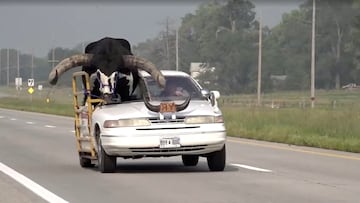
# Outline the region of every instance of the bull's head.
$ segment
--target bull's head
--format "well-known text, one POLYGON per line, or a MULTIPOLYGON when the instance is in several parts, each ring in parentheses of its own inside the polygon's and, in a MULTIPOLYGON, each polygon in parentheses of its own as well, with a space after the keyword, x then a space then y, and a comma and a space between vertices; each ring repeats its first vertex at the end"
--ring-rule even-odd
POLYGON ((98 69, 92 76, 92 78, 97 77, 95 78, 99 84, 99 90, 105 102, 108 103, 112 100, 112 96, 115 92, 117 77, 118 79, 119 72, 113 72, 109 77, 98 69))
MULTIPOLYGON (((78 54, 65 59, 64 59, 56 66, 52 70, 49 75, 49 82, 51 85, 55 85, 62 74, 71 69, 80 66, 92 66, 91 62, 94 55, 92 54, 78 54)), ((143 70, 149 73, 159 85, 161 87, 165 87, 166 82, 164 77, 162 73, 158 70, 154 64, 147 60, 143 58, 130 55, 121 55, 118 57, 122 57, 124 67, 130 69, 138 69, 143 70)), ((96 77, 100 84, 99 90, 101 93, 104 99, 107 99, 108 95, 112 94, 114 90, 117 79, 121 73, 117 71, 104 73, 98 69, 95 73, 97 75, 91 75, 90 78, 96 77)), ((150 104, 148 99, 144 99, 144 101, 149 110, 157 112, 159 111, 159 107, 150 104)), ((178 105, 177 110, 179 111, 185 109, 190 101, 186 100, 183 104, 178 105)))
MULTIPOLYGON (((71 69, 80 66, 91 66, 91 61, 93 57, 93 54, 78 54, 73 56, 72 56, 61 61, 57 66, 53 68, 49 75, 49 84, 55 85, 62 74, 71 69)), ((147 60, 143 58, 130 55, 122 55, 123 61, 124 63, 124 67, 130 69, 140 69, 145 71, 149 73, 157 82, 161 87, 165 87, 165 79, 161 72, 156 68, 154 64, 147 60)), ((100 91, 103 95, 107 94, 111 94, 114 89, 114 84, 121 73, 117 70, 113 70, 113 72, 102 71, 98 69, 94 74, 96 75, 89 76, 93 78, 96 77, 100 84, 100 91)))
MULTIPOLYGON (((58 65, 53 68, 49 75, 49 82, 51 85, 55 85, 62 74, 71 69, 80 66, 89 66, 91 60, 93 56, 93 54, 78 54, 67 58, 63 59, 58 65)), ((149 73, 158 83, 161 87, 165 87, 165 79, 161 72, 156 68, 154 64, 147 60, 143 58, 130 55, 124 55, 118 57, 123 57, 124 62, 124 66, 127 68, 137 68, 145 71, 149 73)))

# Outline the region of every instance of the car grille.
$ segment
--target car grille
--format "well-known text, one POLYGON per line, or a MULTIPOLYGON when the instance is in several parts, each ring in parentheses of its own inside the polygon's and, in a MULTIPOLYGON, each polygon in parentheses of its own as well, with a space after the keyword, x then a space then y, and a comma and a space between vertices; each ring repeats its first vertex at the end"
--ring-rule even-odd
POLYGON ((195 146, 185 146, 178 148, 161 148, 157 147, 147 148, 130 148, 131 151, 137 153, 141 152, 144 153, 158 153, 175 152, 184 152, 197 151, 204 150, 207 145, 197 145, 195 146))
POLYGON ((157 117, 153 117, 155 118, 151 118, 149 119, 151 123, 155 124, 162 123, 184 123, 185 117, 178 117, 175 119, 166 118, 162 120, 161 120, 157 117))
POLYGON ((158 126, 154 128, 137 128, 136 130, 144 131, 159 130, 169 130, 184 129, 190 129, 199 128, 199 126, 194 126, 178 127, 158 127, 158 126))

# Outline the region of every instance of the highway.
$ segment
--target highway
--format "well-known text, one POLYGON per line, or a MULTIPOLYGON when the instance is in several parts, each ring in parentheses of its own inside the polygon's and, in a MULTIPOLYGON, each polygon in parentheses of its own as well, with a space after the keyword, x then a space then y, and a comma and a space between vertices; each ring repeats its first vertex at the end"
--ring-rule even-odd
POLYGON ((73 129, 74 118, 0 109, 0 202, 125 202, 167 203, 172 202, 223 203, 252 202, 296 203, 311 202, 360 202, 360 154, 318 149, 229 137, 227 141, 227 165, 224 172, 209 172, 205 158, 201 158, 197 167, 183 167, 180 157, 162 158, 128 159, 126 160, 119 158, 116 172, 112 174, 102 174, 95 169, 84 169, 79 166, 73 129))

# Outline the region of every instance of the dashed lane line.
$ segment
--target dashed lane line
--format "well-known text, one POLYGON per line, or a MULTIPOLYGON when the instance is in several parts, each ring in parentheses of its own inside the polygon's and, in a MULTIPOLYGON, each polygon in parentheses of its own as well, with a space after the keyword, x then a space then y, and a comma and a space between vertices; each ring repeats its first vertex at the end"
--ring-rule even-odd
POLYGON ((49 125, 45 125, 44 127, 49 128, 56 128, 56 126, 49 125))
POLYGON ((0 171, 12 178, 24 186, 28 189, 36 194, 45 200, 49 202, 65 203, 69 202, 65 200, 46 189, 40 185, 36 183, 30 179, 19 173, 13 169, 0 162, 0 171))
POLYGON ((230 164, 230 165, 238 167, 243 168, 250 170, 261 172, 268 172, 266 173, 272 172, 272 170, 260 168, 252 166, 240 164, 230 164))

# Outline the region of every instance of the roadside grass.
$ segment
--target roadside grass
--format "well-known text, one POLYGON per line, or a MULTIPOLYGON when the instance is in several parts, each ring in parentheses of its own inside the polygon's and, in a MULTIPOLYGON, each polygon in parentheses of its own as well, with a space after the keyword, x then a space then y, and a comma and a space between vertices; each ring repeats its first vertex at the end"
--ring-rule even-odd
POLYGON ((0 99, 0 108, 5 108, 18 110, 25 111, 37 112, 51 114, 66 116, 72 116, 74 115, 72 103, 67 104, 51 102, 46 104, 45 100, 41 100, 35 99, 34 98, 32 102, 25 100, 21 98, 7 97, 0 99))
POLYGON ((3 97, 0 97, 0 108, 17 109, 15 110, 38 112, 43 113, 60 115, 65 116, 73 116, 74 114, 73 110, 72 91, 70 88, 58 88, 50 89, 46 88, 42 91, 36 90, 31 96, 27 91, 27 89, 23 89, 18 91, 13 88, 8 88, 2 87, 0 89, 0 93, 4 94, 3 97))
MULTIPOLYGON (((358 91, 318 91, 316 103, 316 108, 310 109, 310 103, 303 92, 285 92, 263 95, 263 102, 261 107, 256 106, 256 96, 252 95, 245 95, 223 96, 219 102, 224 115, 228 136, 238 137, 298 145, 353 152, 360 153, 360 95, 358 91)), ((0 92, 9 96, 0 98, 0 107, 28 111, 38 112, 68 116, 72 117, 74 115, 72 103, 71 88, 65 88, 45 89, 41 92, 37 91, 31 96, 24 90, 18 92, 4 88, 0 88, 0 92), (49 102, 45 101, 49 97, 49 102)))
POLYGON ((353 152, 360 153, 360 89, 355 89, 351 90, 317 90, 315 108, 311 109, 311 103, 309 99, 309 92, 283 92, 271 93, 262 95, 262 106, 257 106, 257 99, 256 95, 238 95, 223 97, 219 102, 224 115, 228 136, 232 136, 298 145, 353 152))
POLYGON ((360 111, 360 106, 340 109, 297 109, 292 108, 284 109, 277 109, 250 107, 251 108, 237 107, 222 107, 224 115, 228 136, 232 136, 253 139, 297 145, 315 147, 353 152, 360 152, 360 127, 359 122, 360 116, 358 112, 360 111))

